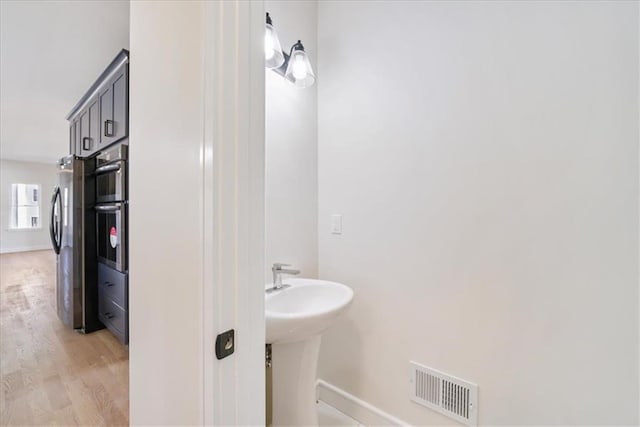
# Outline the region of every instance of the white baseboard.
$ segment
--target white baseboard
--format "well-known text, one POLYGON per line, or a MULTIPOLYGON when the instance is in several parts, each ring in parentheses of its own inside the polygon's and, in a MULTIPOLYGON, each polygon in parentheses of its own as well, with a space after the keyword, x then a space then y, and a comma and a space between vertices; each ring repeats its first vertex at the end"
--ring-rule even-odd
POLYGON ((399 419, 337 387, 322 380, 317 380, 317 386, 318 398, 346 415, 367 426, 409 426, 409 424, 399 419))
POLYGON ((1 248, 0 250, 0 254, 14 253, 21 252, 37 251, 42 250, 46 250, 51 249, 51 245, 35 245, 33 246, 23 247, 5 248, 1 248))

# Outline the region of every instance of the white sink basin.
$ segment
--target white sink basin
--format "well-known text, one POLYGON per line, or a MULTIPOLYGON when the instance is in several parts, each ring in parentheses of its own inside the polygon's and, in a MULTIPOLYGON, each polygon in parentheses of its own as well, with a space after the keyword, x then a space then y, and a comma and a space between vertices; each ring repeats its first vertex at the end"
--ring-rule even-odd
MULTIPOLYGON (((284 284, 290 286, 280 290, 265 293, 266 331, 266 342, 270 344, 302 341, 319 334, 329 327, 339 315, 346 311, 353 298, 353 291, 345 285, 339 283, 321 280, 298 278, 285 279, 284 284)), ((273 285, 269 284, 267 289, 273 285)))

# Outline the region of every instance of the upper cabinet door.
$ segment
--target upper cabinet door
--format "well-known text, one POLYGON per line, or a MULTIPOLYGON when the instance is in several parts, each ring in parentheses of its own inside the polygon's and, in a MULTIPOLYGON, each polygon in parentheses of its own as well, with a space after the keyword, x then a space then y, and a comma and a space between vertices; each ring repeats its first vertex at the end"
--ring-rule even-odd
POLYGON ((90 152, 91 154, 97 150, 99 145, 100 137, 100 104, 98 98, 97 98, 90 102, 88 109, 89 111, 89 135, 91 143, 90 152))
POLYGON ((81 156, 85 156, 89 151, 90 153, 91 143, 89 133, 89 110, 85 108, 80 114, 78 118, 79 145, 76 155, 81 156))
POLYGON ((98 148, 99 134, 99 106, 98 99, 96 98, 91 100, 86 108, 80 114, 78 119, 79 125, 79 143, 75 154, 84 157, 90 155, 98 148))
POLYGON ((74 155, 76 154, 76 136, 77 122, 75 121, 71 121, 69 129, 70 129, 69 134, 70 132, 69 149, 69 154, 74 155))
POLYGON ((113 128, 113 89, 111 84, 107 84, 105 88, 99 93, 100 105, 100 146, 103 147, 113 142, 112 130, 113 128))
POLYGON ((74 154, 80 156, 81 154, 80 130, 80 123, 79 119, 75 119, 73 122, 73 126, 74 132, 73 130, 74 144, 74 154))
POLYGON ((128 101, 127 78, 127 64, 123 64, 117 71, 113 77, 105 86, 99 96, 100 100, 101 112, 100 127, 101 125, 100 138, 100 147, 103 148, 127 136, 128 134, 128 101))
POLYGON ((113 82, 113 114, 115 129, 115 140, 118 140, 128 135, 128 92, 127 88, 128 84, 126 63, 122 72, 113 82))

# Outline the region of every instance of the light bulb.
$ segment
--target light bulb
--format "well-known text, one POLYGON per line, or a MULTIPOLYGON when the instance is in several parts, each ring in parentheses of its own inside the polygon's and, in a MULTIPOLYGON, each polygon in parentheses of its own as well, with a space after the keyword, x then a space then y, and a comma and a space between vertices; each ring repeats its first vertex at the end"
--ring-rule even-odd
POLYGON ((270 60, 273 57, 274 53, 274 43, 273 38, 271 32, 267 29, 265 36, 265 41, 264 39, 265 47, 265 56, 266 60, 270 60))
POLYGON ((264 47, 265 49, 265 67, 272 69, 281 67, 285 60, 282 51, 278 36, 276 31, 271 24, 267 23, 265 29, 264 47))
POLYGON ((315 76, 307 55, 300 40, 291 48, 291 53, 285 73, 285 79, 296 87, 301 88, 309 87, 313 85, 315 81, 315 76))
POLYGON ((296 54, 294 62, 292 66, 292 72, 293 76, 297 79, 304 79, 307 74, 307 67, 303 55, 296 54))

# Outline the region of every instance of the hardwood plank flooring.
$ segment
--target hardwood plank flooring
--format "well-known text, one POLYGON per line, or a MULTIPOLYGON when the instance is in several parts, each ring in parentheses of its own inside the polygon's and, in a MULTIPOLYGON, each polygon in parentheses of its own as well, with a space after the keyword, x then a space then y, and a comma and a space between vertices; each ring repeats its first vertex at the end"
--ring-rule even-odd
POLYGON ((55 301, 56 259, 52 250, 0 255, 0 426, 49 425, 100 425, 109 426, 128 425, 129 402, 128 389, 128 349, 120 344, 107 329, 83 335, 66 328, 57 317, 55 301))

